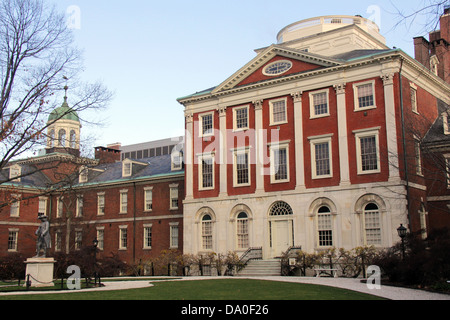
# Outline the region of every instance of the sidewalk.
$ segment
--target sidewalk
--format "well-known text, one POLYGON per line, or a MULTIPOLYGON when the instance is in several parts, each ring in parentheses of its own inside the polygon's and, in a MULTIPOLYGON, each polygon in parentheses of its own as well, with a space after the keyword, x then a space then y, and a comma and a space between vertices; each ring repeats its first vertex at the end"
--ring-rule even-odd
MULTIPOLYGON (((184 277, 171 280, 169 281, 190 281, 195 280, 228 279, 252 279, 276 281, 302 283, 328 286, 341 288, 365 293, 393 300, 450 300, 450 295, 430 292, 425 291, 398 287, 386 286, 382 285, 380 289, 374 289, 370 290, 365 283, 361 283, 360 279, 339 278, 293 277, 272 276, 258 277, 213 277, 206 276, 202 277, 184 277)), ((49 291, 37 292, 29 291, 9 293, 0 293, 0 297, 6 295, 44 294, 49 294, 53 293, 62 294, 68 294, 76 292, 84 292, 133 289, 149 287, 154 286, 147 277, 146 280, 120 281, 110 281, 104 282, 104 287, 77 290, 75 291, 49 291)), ((160 282, 165 280, 156 280, 160 282)))

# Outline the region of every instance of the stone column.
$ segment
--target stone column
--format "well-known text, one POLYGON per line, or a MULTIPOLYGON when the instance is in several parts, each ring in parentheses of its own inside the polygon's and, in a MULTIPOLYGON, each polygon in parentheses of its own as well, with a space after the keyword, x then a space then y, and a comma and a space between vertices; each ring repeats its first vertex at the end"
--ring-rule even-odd
POLYGON ((266 151, 264 143, 264 136, 262 118, 262 114, 263 100, 258 100, 253 102, 255 110, 255 144, 256 146, 255 151, 256 173, 256 193, 264 193, 264 162, 266 151))
POLYGON ((301 190, 305 188, 304 166, 303 133, 303 128, 302 105, 302 92, 291 93, 294 103, 294 124, 295 146, 295 159, 296 181, 296 190, 301 190))
POLYGON ((337 107, 338 129, 339 156, 340 166, 340 185, 344 186, 346 185, 350 185, 349 168, 348 142, 347 129, 346 104, 345 89, 346 83, 342 83, 334 85, 337 97, 337 107))
POLYGON ((219 117, 219 128, 220 132, 219 143, 220 144, 219 149, 219 154, 220 180, 220 184, 219 197, 227 195, 227 164, 228 160, 227 145, 227 139, 226 116, 226 107, 218 107, 219 117))
POLYGON ((185 113, 186 130, 185 137, 185 167, 186 189, 186 200, 192 200, 193 198, 193 150, 194 137, 193 118, 193 113, 185 113))

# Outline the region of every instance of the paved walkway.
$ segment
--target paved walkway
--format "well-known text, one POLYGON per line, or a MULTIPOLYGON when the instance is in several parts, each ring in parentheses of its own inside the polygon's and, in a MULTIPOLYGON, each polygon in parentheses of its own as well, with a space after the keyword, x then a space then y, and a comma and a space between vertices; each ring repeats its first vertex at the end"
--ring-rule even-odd
MULTIPOLYGON (((380 289, 369 289, 365 283, 361 283, 360 279, 336 278, 327 278, 323 277, 319 278, 311 277, 292 277, 268 276, 266 277, 185 277, 170 281, 184 281, 199 280, 222 279, 228 278, 233 279, 255 279, 276 281, 302 283, 330 286, 361 292, 378 296, 392 300, 450 300, 450 295, 428 292, 423 290, 419 290, 396 287, 382 285, 380 289)), ((12 293, 0 293, 0 297, 6 295, 44 294, 54 293, 63 294, 69 294, 74 292, 119 290, 149 287, 153 286, 148 278, 144 278, 147 280, 119 281, 110 281, 104 282, 105 286, 97 288, 84 289, 73 291, 48 291, 38 292, 28 291, 12 293)))

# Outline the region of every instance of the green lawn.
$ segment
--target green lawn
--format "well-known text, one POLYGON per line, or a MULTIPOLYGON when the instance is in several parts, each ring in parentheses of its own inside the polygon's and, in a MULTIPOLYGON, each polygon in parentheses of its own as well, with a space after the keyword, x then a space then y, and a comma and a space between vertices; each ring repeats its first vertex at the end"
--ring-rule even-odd
POLYGON ((217 279, 213 280, 185 281, 167 281, 154 283, 154 287, 114 291, 107 291, 54 294, 47 294, 4 296, 0 296, 0 300, 11 300, 15 299, 24 300, 372 300, 381 298, 374 296, 352 291, 336 288, 316 285, 281 282, 261 280, 241 279, 217 279))

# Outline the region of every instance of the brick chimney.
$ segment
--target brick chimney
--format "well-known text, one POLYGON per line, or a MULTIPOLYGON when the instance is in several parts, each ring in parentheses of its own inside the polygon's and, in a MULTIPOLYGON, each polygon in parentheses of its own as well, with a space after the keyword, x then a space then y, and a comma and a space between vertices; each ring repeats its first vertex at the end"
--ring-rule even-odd
POLYGON ((99 164, 110 163, 112 163, 117 162, 121 160, 121 150, 107 147, 95 147, 95 159, 99 160, 99 164))

